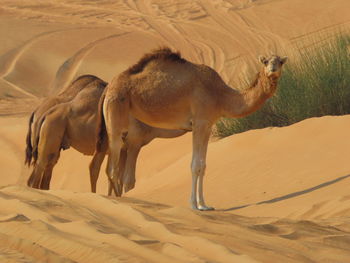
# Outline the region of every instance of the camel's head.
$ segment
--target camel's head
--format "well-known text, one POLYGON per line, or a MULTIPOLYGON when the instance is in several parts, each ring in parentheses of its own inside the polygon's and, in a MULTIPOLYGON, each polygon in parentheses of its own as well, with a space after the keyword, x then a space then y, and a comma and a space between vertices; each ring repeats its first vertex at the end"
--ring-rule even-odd
POLYGON ((282 58, 276 55, 273 55, 268 58, 267 58, 264 56, 259 56, 259 60, 264 66, 264 70, 265 74, 269 77, 279 77, 281 73, 282 66, 286 63, 287 59, 287 57, 282 57, 282 58))

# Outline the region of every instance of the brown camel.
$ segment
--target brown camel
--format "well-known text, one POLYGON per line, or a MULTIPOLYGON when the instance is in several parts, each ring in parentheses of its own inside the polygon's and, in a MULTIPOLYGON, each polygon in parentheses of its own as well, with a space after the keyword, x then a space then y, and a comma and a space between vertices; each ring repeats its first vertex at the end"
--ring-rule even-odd
MULTIPOLYGON (((96 126, 97 122, 98 103, 107 83, 97 77, 90 75, 86 75, 80 77, 69 86, 63 93, 73 94, 76 90, 80 90, 71 101, 55 104, 58 100, 50 99, 42 104, 35 113, 40 112, 41 116, 36 122, 38 128, 34 129, 33 136, 30 133, 32 128, 29 127, 27 139, 27 154, 30 149, 34 151, 33 158, 34 169, 28 181, 28 185, 36 188, 45 189, 49 189, 52 172, 54 166, 58 161, 61 149, 66 149, 72 146, 73 148, 86 155, 94 155, 90 165, 90 179, 92 192, 96 192, 96 185, 101 165, 105 156, 107 147, 102 147, 100 151, 94 154, 97 134, 96 126), (44 113, 45 108, 51 104, 51 107, 44 113), (33 140, 33 148, 29 143, 33 140)), ((134 119, 130 119, 131 131, 122 150, 122 156, 120 164, 120 173, 126 172, 132 179, 133 186, 135 183, 135 167, 138 154, 142 146, 147 144, 152 140, 157 137, 163 138, 181 136, 186 131, 178 130, 167 130, 148 126, 134 119)), ((31 163, 32 155, 26 156, 26 163, 31 163)), ((122 182, 119 183, 118 190, 122 188, 122 182)), ((111 193, 111 187, 108 192, 111 193)), ((119 191, 116 194, 121 195, 119 191)))
MULTIPOLYGON (((221 117, 243 117, 259 109, 267 99, 275 93, 282 66, 286 61, 287 57, 272 56, 268 58, 260 56, 259 60, 264 65, 251 86, 242 92, 231 88, 224 82, 216 71, 205 65, 194 64, 182 58, 179 53, 174 53, 168 48, 163 48, 145 55, 139 62, 122 73, 108 85, 103 106, 103 114, 107 132, 110 164, 108 171, 109 176, 114 182, 118 181, 118 172, 117 167, 123 142, 122 138, 129 130, 129 114, 148 125, 168 129, 193 130, 193 151, 191 168, 192 172, 191 208, 202 210, 212 210, 213 208, 206 206, 203 195, 203 180, 206 164, 206 153, 212 125, 221 117)), ((125 190, 128 191, 129 178, 123 178, 125 190)))
POLYGON ((96 77, 92 75, 84 75, 79 77, 75 80, 67 87, 62 90, 58 95, 46 98, 41 104, 31 115, 29 121, 29 127, 26 139, 25 162, 30 167, 33 158, 37 153, 36 149, 32 149, 34 144, 32 133, 38 129, 38 121, 49 109, 58 104, 70 101, 89 83, 95 80, 96 77))

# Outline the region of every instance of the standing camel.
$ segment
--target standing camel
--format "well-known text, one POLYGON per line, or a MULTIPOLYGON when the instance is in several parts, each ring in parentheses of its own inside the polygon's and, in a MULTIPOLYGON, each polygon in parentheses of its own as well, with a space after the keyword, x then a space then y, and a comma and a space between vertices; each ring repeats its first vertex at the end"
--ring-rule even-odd
MULTIPOLYGON (((96 185, 101 165, 105 156, 107 148, 106 145, 101 147, 100 151, 95 153, 95 141, 97 136, 98 104, 101 96, 102 96, 107 83, 97 77, 90 75, 85 75, 80 77, 64 90, 61 94, 76 94, 70 101, 67 95, 64 99, 51 98, 43 103, 35 112, 34 115, 38 116, 34 122, 35 128, 31 134, 31 121, 29 128, 27 138, 26 163, 31 164, 33 158, 33 171, 28 181, 29 186, 42 189, 49 189, 50 182, 53 168, 58 161, 61 149, 67 149, 71 146, 78 151, 86 155, 94 155, 89 167, 90 173, 91 191, 96 193, 96 185)), ((158 128, 154 128, 144 124, 135 119, 130 118, 131 129, 122 151, 123 158, 120 159, 120 173, 126 172, 132 179, 133 187, 135 183, 135 170, 137 157, 141 147, 147 144, 157 137, 161 138, 176 137, 185 133, 185 131, 179 130, 167 130, 158 128)), ((119 189, 123 186, 121 181, 117 194, 121 195, 119 189)), ((111 187, 108 192, 111 193, 111 187)))
POLYGON ((25 162, 28 166, 30 166, 33 158, 37 153, 36 149, 32 149, 34 144, 32 133, 38 129, 38 121, 49 109, 58 104, 70 101, 83 89, 86 85, 95 80, 96 77, 92 75, 83 75, 74 80, 70 85, 65 88, 56 96, 49 97, 44 100, 41 104, 31 115, 29 121, 29 127, 26 139, 25 162))
MULTIPOLYGON (((193 148, 191 169, 192 173, 192 190, 190 202, 192 209, 207 210, 213 209, 205 204, 203 193, 203 180, 206 164, 206 158, 207 148, 212 126, 221 117, 243 117, 259 109, 267 99, 275 93, 282 66, 286 62, 287 57, 272 56, 268 58, 260 56, 259 60, 264 65, 250 87, 242 92, 231 88, 224 82, 216 71, 205 65, 194 64, 182 58, 179 53, 174 53, 168 48, 162 48, 145 55, 134 65, 113 79, 107 87, 103 108, 103 115, 107 132, 110 164, 107 172, 113 181, 117 183, 118 173, 117 165, 120 157, 120 150, 123 144, 122 138, 127 134, 129 127, 129 114, 150 126, 168 129, 193 130, 193 148)), ((131 178, 123 178, 125 190, 127 191, 131 178)))

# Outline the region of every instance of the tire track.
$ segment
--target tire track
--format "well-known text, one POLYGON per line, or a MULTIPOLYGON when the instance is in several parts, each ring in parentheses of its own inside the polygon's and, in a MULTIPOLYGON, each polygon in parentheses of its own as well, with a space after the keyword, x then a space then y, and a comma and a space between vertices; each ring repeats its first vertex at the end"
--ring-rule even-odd
POLYGON ((10 82, 4 78, 0 78, 0 83, 1 87, 3 85, 9 87, 14 90, 20 93, 26 97, 34 98, 38 98, 36 96, 29 92, 28 92, 25 90, 21 88, 20 88, 14 84, 10 82))
POLYGON ((15 90, 20 92, 27 96, 32 97, 36 97, 36 96, 13 84, 4 79, 4 78, 12 72, 20 58, 28 49, 29 47, 42 38, 53 34, 67 31, 83 29, 87 29, 85 28, 73 28, 75 29, 53 30, 55 31, 44 32, 40 34, 36 35, 31 38, 27 40, 22 44, 17 47, 13 48, 13 49, 0 56, 0 78, 2 79, 15 90))
POLYGON ((183 35, 179 31, 176 25, 171 22, 171 20, 167 19, 165 24, 162 19, 158 17, 158 14, 154 12, 148 1, 139 0, 141 1, 134 1, 133 3, 127 2, 130 8, 136 5, 136 10, 143 18, 148 25, 159 34, 162 38, 167 44, 167 45, 176 49, 186 51, 186 58, 192 61, 198 61, 200 58, 200 56, 194 47, 188 39, 183 35))
POLYGON ((88 29, 86 28, 73 28, 75 29, 54 30, 55 31, 44 32, 40 34, 36 35, 31 38, 27 40, 22 44, 17 47, 16 47, 11 50, 0 56, 0 76, 1 78, 5 77, 9 74, 11 73, 19 59, 28 48, 36 42, 43 37, 45 37, 53 34, 67 31, 83 29, 88 29))
POLYGON ((113 34, 103 38, 94 41, 89 43, 85 46, 79 50, 72 56, 63 63, 59 68, 56 73, 55 78, 50 88, 51 95, 57 93, 58 91, 63 92, 64 90, 71 82, 76 74, 83 60, 96 46, 104 41, 126 35, 130 32, 124 32, 119 34, 113 34))
POLYGON ((214 7, 210 1, 204 0, 201 2, 202 6, 219 26, 225 31, 229 34, 241 36, 240 41, 234 44, 238 46, 243 50, 245 50, 244 54, 245 53, 249 54, 257 48, 254 47, 263 45, 266 51, 270 49, 269 44, 275 45, 271 48, 276 49, 275 40, 283 39, 281 37, 273 33, 268 33, 254 28, 250 25, 247 22, 238 12, 234 11, 230 12, 229 14, 218 9, 214 7), (235 24, 240 24, 236 27, 235 24), (272 38, 275 41, 271 41, 272 38))

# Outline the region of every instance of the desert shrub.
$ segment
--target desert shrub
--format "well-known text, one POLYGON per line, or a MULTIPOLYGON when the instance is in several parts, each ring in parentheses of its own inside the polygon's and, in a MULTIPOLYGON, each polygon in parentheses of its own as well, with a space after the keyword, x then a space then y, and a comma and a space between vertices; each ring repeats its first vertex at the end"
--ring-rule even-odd
POLYGON ((276 95, 268 101, 265 104, 260 110, 246 117, 234 119, 224 118, 219 121, 216 126, 216 136, 223 137, 253 129, 275 126, 279 127, 289 125, 311 117, 317 117, 327 115, 339 115, 350 114, 350 36, 346 34, 338 34, 322 44, 312 45, 306 48, 298 48, 299 59, 295 61, 289 60, 284 67, 276 95))

